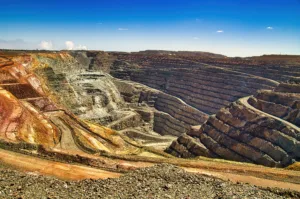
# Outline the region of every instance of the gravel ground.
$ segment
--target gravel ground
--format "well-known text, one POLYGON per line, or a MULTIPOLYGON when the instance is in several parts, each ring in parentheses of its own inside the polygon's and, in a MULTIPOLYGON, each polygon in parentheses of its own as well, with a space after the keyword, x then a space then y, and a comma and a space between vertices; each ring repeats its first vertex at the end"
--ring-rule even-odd
POLYGON ((153 167, 141 169, 131 172, 117 179, 97 180, 86 180, 74 182, 64 181, 49 177, 46 177, 31 173, 24 173, 2 168, 0 170, 0 198, 40 198, 44 199, 51 198, 100 198, 109 199, 124 198, 128 199, 136 198, 140 199, 144 198, 189 199, 212 198, 239 198, 300 198, 300 193, 296 192, 283 191, 278 189, 261 189, 258 187, 246 184, 236 184, 211 177, 188 173, 181 169, 175 166, 165 164, 161 164, 153 167))

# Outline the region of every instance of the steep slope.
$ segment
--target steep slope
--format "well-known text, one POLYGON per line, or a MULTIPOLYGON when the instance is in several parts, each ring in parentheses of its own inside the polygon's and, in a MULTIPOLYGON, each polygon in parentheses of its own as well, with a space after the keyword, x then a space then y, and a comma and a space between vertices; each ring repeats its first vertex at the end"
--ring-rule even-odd
POLYGON ((22 142, 40 145, 50 148, 54 148, 87 153, 95 153, 101 151, 105 151, 111 153, 136 153, 138 149, 124 141, 116 132, 104 127, 85 123, 77 118, 77 117, 60 106, 57 106, 48 96, 44 90, 41 81, 31 72, 32 62, 31 56, 24 55, 12 56, 12 60, 1 58, 0 79, 0 132, 0 138, 7 142, 17 143, 22 142))
POLYGON ((278 82, 268 79, 222 68, 208 65, 191 62, 187 60, 176 60, 165 58, 164 60, 151 60, 149 67, 147 65, 140 68, 122 68, 110 71, 114 77, 125 79, 129 79, 133 81, 138 82, 180 98, 186 103, 207 114, 214 114, 221 108, 240 98, 254 94, 259 89, 272 89, 279 84, 278 82))
MULTIPOLYGON (((279 82, 217 67, 186 61, 183 57, 170 60, 166 59, 168 67, 159 69, 160 65, 143 67, 143 66, 116 59, 115 54, 100 52, 31 52, 27 55, 14 52, 0 58, 0 161, 12 167, 27 171, 37 171, 43 174, 69 179, 80 179, 89 178, 95 174, 94 178, 116 177, 123 173, 137 168, 150 166, 159 163, 167 163, 183 167, 186 171, 209 175, 226 180, 243 182, 265 187, 270 186, 299 190, 299 180, 300 172, 287 169, 269 168, 255 164, 279 167, 283 167, 299 160, 298 113, 298 98, 296 80, 285 84, 281 83, 273 92, 269 90, 277 86, 279 82), (155 89, 134 81, 117 79, 105 73, 110 70, 112 74, 123 70, 123 79, 130 79, 130 72, 135 70, 143 73, 147 71, 168 76, 166 82, 171 80, 183 88, 174 91, 168 90, 168 83, 162 88, 155 89), (197 103, 213 90, 216 98, 210 106, 214 106, 228 93, 229 101, 221 105, 222 109, 212 116, 198 108, 207 105, 195 106, 191 102, 197 98, 197 103), (249 95, 254 94, 256 89, 260 88, 276 93, 276 101, 262 97, 265 101, 273 102, 274 107, 287 106, 282 108, 275 108, 281 115, 261 105, 252 104, 252 100, 260 100, 259 93, 249 100, 249 95), (178 159, 161 151, 177 139, 168 150, 171 154, 181 157, 207 156, 212 158, 198 157, 192 160, 178 159), (208 87, 203 90, 203 96, 192 94, 202 89, 203 84, 208 87), (239 92, 235 97, 244 97, 232 104, 234 93, 239 92), (240 161, 245 163, 226 161, 220 159, 240 161), (201 82, 196 83, 198 76, 202 78, 201 82), (285 97, 282 103, 279 96, 285 97), (238 90, 241 84, 242 90, 238 90), (112 130, 108 126, 119 131, 112 130)), ((153 75, 150 73, 142 75, 145 79, 153 75)), ((292 168, 297 169, 297 164, 294 164, 292 168)))
MULTIPOLYGON (((3 126, 1 130, 4 138, 12 140, 44 145, 56 149, 90 153, 95 153, 103 151, 116 154, 140 154, 140 145, 155 147, 160 150, 164 149, 175 139, 167 151, 175 156, 186 157, 204 156, 265 165, 279 167, 287 166, 299 160, 298 113, 298 106, 297 81, 284 84, 268 79, 218 67, 183 59, 184 55, 174 58, 164 55, 154 56, 146 66, 142 66, 145 60, 137 59, 136 65, 119 60, 119 55, 100 52, 78 52, 33 53, 29 56, 15 56, 11 65, 7 64, 10 60, 4 60, 1 74, 2 88, 3 126), (271 106, 262 105, 262 99, 268 98, 267 92, 276 93, 277 102, 271 106), (244 97, 254 94, 257 89, 269 89, 264 91, 249 99, 244 97), (105 72, 109 71, 115 76, 135 81, 116 79, 105 72), (118 129, 119 133, 106 128, 118 129), (22 129, 30 129, 24 134, 22 129), (12 110, 8 110, 11 106, 16 107, 12 110), (287 95, 286 92, 295 92, 287 95)), ((274 103, 270 97, 269 103, 274 103)))
MULTIPOLYGON (((274 96, 267 99, 272 99, 278 102, 290 102, 290 105, 296 103, 297 105, 298 90, 291 90, 296 93, 278 93, 278 90, 292 92, 289 90, 283 90, 281 84, 272 91, 258 91, 259 100, 253 97, 246 97, 239 100, 220 110, 217 114, 210 117, 207 122, 197 129, 193 129, 188 133, 178 138, 178 140, 173 142, 167 151, 176 156, 188 157, 201 156, 215 157, 244 162, 248 162, 270 166, 276 166, 280 167, 289 165, 299 160, 300 154, 300 129, 295 125, 287 120, 291 117, 283 117, 290 114, 282 112, 282 105, 268 102, 258 101, 264 97, 264 99, 269 96, 274 96), (285 101, 281 99, 289 99, 289 101, 285 101), (282 98, 277 96, 286 96, 282 98), (255 107, 252 106, 254 103, 255 107)), ((284 84, 287 88, 296 87, 296 85, 284 84)), ((297 117, 293 117, 293 121, 297 120, 297 117)), ((290 107, 290 112, 294 112, 290 107)))
POLYGON ((299 127, 300 125, 299 105, 300 101, 300 95, 299 78, 293 78, 287 83, 281 83, 274 91, 264 90, 259 91, 255 96, 249 99, 249 103, 258 109, 275 116, 283 119, 294 124, 299 127))
MULTIPOLYGON (((144 135, 156 136, 156 141, 162 136, 170 136, 161 139, 165 146, 171 143, 175 138, 188 131, 189 125, 193 125, 205 122, 209 118, 207 114, 187 104, 182 100, 176 97, 155 89, 130 81, 124 81, 114 78, 104 71, 110 71, 108 67, 109 63, 98 65, 100 59, 107 60, 112 60, 113 56, 100 52, 62 52, 58 53, 33 53, 33 71, 44 81, 43 85, 47 85, 47 89, 51 99, 72 111, 79 118, 117 130, 124 134, 133 134, 132 131, 141 133, 139 137, 145 137, 144 135), (35 67, 35 63, 40 65, 35 67)), ((152 145, 151 140, 141 141, 152 145)))

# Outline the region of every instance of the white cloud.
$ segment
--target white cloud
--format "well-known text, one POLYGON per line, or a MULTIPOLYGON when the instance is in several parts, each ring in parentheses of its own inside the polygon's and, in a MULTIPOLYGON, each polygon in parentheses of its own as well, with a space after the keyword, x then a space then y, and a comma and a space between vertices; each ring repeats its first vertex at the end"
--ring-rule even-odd
POLYGON ((273 30, 274 28, 270 26, 265 29, 269 30, 273 30))
POLYGON ((73 41, 66 41, 65 44, 67 50, 73 50, 75 45, 73 41))
POLYGON ((119 31, 126 31, 130 29, 124 28, 118 28, 119 31))
POLYGON ((39 48, 43 50, 53 50, 53 45, 51 41, 41 41, 40 45, 39 43, 39 48))
POLYGON ((67 50, 88 50, 87 46, 81 45, 81 44, 76 46, 74 42, 72 41, 66 41, 65 44, 67 50))
POLYGON ((198 40, 200 38, 196 37, 193 37, 194 40, 198 40))
POLYGON ((224 31, 222 30, 219 30, 215 32, 219 33, 224 33, 224 31))
POLYGON ((75 47, 74 50, 88 50, 87 46, 81 45, 79 45, 75 47))

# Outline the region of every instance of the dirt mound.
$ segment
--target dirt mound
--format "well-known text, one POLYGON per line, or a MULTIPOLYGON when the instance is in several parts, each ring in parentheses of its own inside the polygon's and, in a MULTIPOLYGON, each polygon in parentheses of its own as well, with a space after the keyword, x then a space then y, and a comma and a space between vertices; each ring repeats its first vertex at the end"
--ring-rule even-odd
POLYGON ((188 173, 177 167, 165 164, 161 164, 153 167, 140 169, 127 174, 117 179, 97 180, 88 180, 73 182, 59 180, 52 178, 36 175, 31 173, 27 174, 5 169, 0 169, 0 197, 11 198, 187 198, 191 199, 204 198, 250 198, 254 197, 259 198, 295 198, 300 197, 300 193, 295 192, 283 191, 276 189, 263 190, 255 186, 244 184, 237 184, 206 176, 188 173))

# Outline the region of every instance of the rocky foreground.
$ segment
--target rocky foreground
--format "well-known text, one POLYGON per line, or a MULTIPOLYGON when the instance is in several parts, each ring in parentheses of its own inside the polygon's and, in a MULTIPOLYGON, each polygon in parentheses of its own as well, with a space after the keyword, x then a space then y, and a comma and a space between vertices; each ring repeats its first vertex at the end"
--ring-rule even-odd
POLYGON ((300 198, 300 192, 285 191, 277 189, 262 189, 258 187, 247 184, 235 184, 230 182, 207 176, 188 173, 177 167, 165 164, 161 164, 153 167, 141 169, 131 172, 117 179, 97 180, 87 180, 74 182, 59 180, 54 178, 41 176, 36 174, 13 171, 5 168, 0 168, 0 198, 91 198, 103 198, 107 199, 114 198, 181 198, 187 199, 212 198, 300 198))

